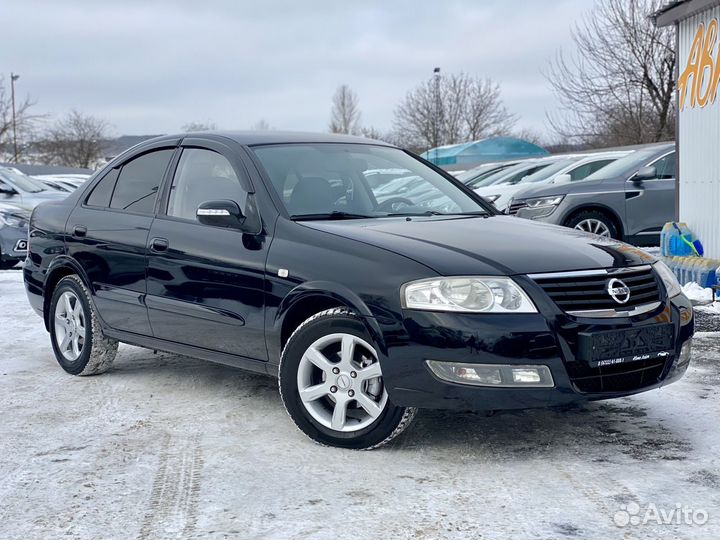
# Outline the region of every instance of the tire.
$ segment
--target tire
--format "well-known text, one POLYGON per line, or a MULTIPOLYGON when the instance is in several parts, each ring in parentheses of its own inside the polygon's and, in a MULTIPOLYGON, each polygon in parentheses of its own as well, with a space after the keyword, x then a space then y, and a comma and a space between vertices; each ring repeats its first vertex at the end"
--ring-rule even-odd
POLYGON ((0 270, 4 270, 11 269, 15 267, 19 261, 20 260, 9 260, 5 261, 0 261, 0 270))
POLYGON ((333 308, 321 312, 304 321, 292 334, 283 351, 279 371, 279 386, 282 400, 286 410, 299 429, 312 440, 323 445, 359 450, 376 448, 388 443, 408 428, 418 409, 394 406, 389 400, 383 383, 380 365, 371 337, 360 318, 347 308, 333 308), (348 354, 343 355, 343 347, 348 354))
POLYGON ((88 290, 82 280, 77 275, 69 275, 59 280, 52 296, 49 314, 49 322, 51 341, 56 358, 61 367, 69 374, 82 376, 101 374, 109 369, 117 353, 118 341, 104 336, 88 290))
POLYGON ((614 220, 605 213, 597 210, 585 210, 577 213, 566 221, 565 226, 586 232, 606 237, 617 239, 619 238, 619 232, 614 220))

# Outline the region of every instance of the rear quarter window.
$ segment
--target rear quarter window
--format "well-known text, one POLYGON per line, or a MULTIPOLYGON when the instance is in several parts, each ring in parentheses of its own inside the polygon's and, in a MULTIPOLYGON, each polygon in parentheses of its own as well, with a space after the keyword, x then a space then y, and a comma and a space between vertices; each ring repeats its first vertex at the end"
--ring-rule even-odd
POLYGON ((112 195, 119 173, 119 169, 111 169, 93 188, 85 203, 90 206, 103 207, 109 207, 112 195))

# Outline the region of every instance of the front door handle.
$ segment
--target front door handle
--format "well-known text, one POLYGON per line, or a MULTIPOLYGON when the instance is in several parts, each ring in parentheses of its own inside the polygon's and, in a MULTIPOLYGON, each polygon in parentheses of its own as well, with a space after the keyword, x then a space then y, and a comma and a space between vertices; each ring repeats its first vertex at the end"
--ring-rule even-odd
POLYGON ((163 238, 156 237, 151 240, 150 245, 150 250, 157 252, 163 252, 167 250, 169 246, 169 242, 167 239, 163 238))
POLYGON ((87 233, 87 228, 83 226, 77 225, 73 227, 73 235, 77 237, 85 237, 87 233))

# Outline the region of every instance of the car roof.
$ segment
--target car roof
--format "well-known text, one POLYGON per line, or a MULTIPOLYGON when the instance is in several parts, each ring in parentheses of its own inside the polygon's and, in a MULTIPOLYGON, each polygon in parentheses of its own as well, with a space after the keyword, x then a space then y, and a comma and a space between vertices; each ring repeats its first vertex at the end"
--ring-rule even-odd
POLYGON ((160 137, 153 140, 161 140, 169 137, 173 138, 202 137, 212 135, 231 139, 240 144, 250 146, 272 144, 305 143, 345 143, 392 146, 385 142, 358 136, 340 134, 266 130, 209 130, 211 131, 192 132, 160 137))

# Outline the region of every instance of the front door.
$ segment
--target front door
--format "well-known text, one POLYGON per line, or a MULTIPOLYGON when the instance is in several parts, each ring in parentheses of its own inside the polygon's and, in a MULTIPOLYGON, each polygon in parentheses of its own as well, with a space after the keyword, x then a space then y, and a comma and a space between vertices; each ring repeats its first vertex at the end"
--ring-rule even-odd
POLYGON ((196 220, 197 207, 203 202, 213 200, 234 200, 245 213, 249 198, 250 184, 243 165, 230 149, 219 143, 211 141, 202 142, 197 139, 183 144, 182 152, 167 198, 166 210, 159 213, 152 225, 149 237, 147 293, 146 303, 155 337, 174 342, 266 361, 267 355, 264 339, 264 265, 267 253, 266 238, 262 235, 248 235, 238 230, 204 225, 196 220))
POLYGON ((674 220, 675 212, 675 191, 676 187, 675 170, 675 152, 673 151, 648 164, 656 167, 656 174, 655 178, 639 181, 627 180, 626 185, 626 235, 635 243, 657 245, 662 227, 666 222, 674 220))
POLYGON ((147 240, 155 209, 157 195, 175 148, 161 148, 144 153, 108 171, 95 185, 90 193, 73 211, 67 223, 67 248, 70 255, 80 263, 89 279, 99 313, 105 323, 113 329, 150 336, 152 335, 144 302, 147 240))

